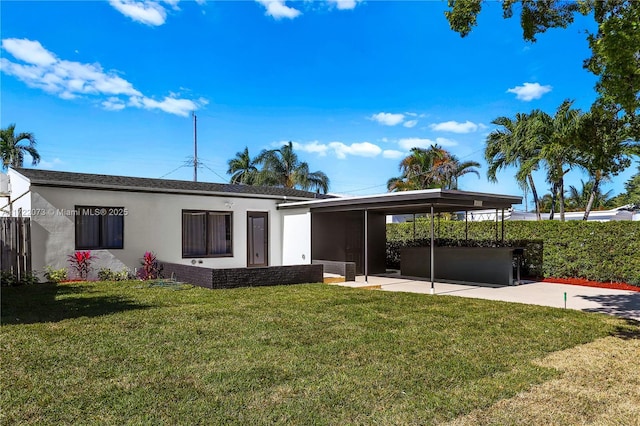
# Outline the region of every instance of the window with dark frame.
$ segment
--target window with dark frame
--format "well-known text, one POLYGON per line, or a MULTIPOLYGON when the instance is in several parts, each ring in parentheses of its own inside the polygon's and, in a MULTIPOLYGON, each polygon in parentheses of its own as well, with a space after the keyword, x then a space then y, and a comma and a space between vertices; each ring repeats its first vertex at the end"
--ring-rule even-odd
POLYGON ((122 207, 75 206, 75 250, 118 249, 123 249, 124 233, 124 220, 127 210, 122 207))
POLYGON ((197 210, 182 210, 182 258, 203 257, 228 257, 233 255, 232 250, 232 213, 228 212, 197 210))

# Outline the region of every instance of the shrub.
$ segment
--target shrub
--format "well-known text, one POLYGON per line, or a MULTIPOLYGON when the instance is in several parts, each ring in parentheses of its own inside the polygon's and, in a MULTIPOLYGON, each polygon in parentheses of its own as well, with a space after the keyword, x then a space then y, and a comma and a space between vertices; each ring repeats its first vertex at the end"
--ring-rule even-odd
POLYGON ((31 273, 27 273, 19 280, 12 272, 6 271, 0 271, 0 282, 2 287, 9 287, 23 285, 31 285, 39 283, 39 280, 35 274, 31 273))
POLYGON ((147 251, 141 260, 142 269, 141 267, 138 271, 138 277, 143 280, 145 280, 161 278, 162 266, 158 262, 155 253, 147 251))
POLYGON ((35 274, 31 272, 24 275, 20 281, 21 284, 26 285, 32 285, 37 284, 39 283, 39 279, 36 274, 35 274))
POLYGON ((114 271, 108 268, 101 268, 98 272, 98 279, 101 281, 124 281, 132 278, 132 275, 128 268, 124 267, 121 271, 114 271))
POLYGON ((17 281, 15 276, 14 275, 14 274, 8 271, 0 271, 0 278, 1 286, 4 287, 9 287, 17 285, 17 281))
POLYGON ((90 251, 78 251, 73 254, 68 256, 68 260, 72 268, 77 272, 78 278, 82 279, 86 279, 89 273, 92 269, 91 264, 95 258, 90 251))
POLYGON ((68 276, 67 275, 67 269, 65 268, 55 269, 49 265, 44 267, 44 276, 47 282, 58 283, 67 280, 68 276))

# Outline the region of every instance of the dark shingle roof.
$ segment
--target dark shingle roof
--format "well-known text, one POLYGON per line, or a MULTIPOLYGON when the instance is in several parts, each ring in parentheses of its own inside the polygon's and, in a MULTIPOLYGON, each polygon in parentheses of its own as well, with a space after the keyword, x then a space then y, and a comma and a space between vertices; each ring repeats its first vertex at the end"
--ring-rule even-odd
POLYGON ((332 198, 332 196, 294 189, 274 187, 213 183, 133 177, 94 174, 78 173, 19 168, 14 170, 28 178, 32 185, 75 188, 143 192, 187 193, 209 195, 221 194, 248 197, 296 198, 302 200, 332 198))

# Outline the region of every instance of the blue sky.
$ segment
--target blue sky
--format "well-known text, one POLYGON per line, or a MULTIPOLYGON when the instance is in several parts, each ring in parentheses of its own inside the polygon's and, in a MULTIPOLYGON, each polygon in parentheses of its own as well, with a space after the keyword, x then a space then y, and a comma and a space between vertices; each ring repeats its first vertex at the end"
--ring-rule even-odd
MULTIPOLYGON (((199 170, 199 181, 223 182, 228 179, 226 162, 247 145, 251 156, 293 140, 301 158, 314 170, 323 170, 331 180, 330 192, 357 195, 385 192, 387 179, 398 175, 398 163, 411 147, 439 143, 462 159, 480 161, 481 179, 472 174, 461 179, 460 189, 521 195, 510 169, 498 175, 498 184, 488 183, 483 155, 484 141, 494 118, 539 108, 551 113, 566 98, 574 99, 576 106, 587 110, 595 97, 595 77, 581 67, 589 53, 584 31, 593 29, 593 20, 581 17, 567 30, 551 30, 539 36, 536 44, 523 42, 518 19, 503 20, 499 3, 486 3, 474 31, 464 39, 449 29, 445 16, 446 2, 320 1, 110 1, 32 2, 1 2, 1 126, 16 122, 18 131, 35 132, 42 157, 40 168, 70 171, 191 180, 194 168, 183 167, 193 154, 193 111, 197 113, 199 157, 204 164, 199 170)), ((636 169, 635 165, 604 187, 617 194, 636 169)), ((569 175, 569 184, 579 185, 587 176, 577 170, 569 175)), ((543 174, 536 177, 539 193, 548 192, 543 174)))

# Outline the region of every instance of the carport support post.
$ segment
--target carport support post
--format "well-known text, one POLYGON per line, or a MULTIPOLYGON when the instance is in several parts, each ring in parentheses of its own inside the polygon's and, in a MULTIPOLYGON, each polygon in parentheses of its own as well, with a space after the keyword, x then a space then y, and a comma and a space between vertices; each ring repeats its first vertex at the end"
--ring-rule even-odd
POLYGON ((431 233, 430 256, 430 260, 431 282, 431 287, 430 294, 435 294, 435 288, 434 284, 435 280, 434 267, 434 247, 435 243, 434 236, 434 209, 433 204, 430 206, 431 216, 431 233))
POLYGON ((368 283, 368 211, 369 210, 365 209, 364 214, 364 265, 365 283, 368 283))
POLYGON ((504 223, 504 213, 505 211, 503 207, 502 212, 501 231, 501 235, 502 243, 504 243, 504 234, 505 230, 504 223))

